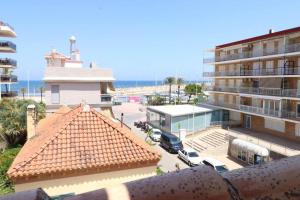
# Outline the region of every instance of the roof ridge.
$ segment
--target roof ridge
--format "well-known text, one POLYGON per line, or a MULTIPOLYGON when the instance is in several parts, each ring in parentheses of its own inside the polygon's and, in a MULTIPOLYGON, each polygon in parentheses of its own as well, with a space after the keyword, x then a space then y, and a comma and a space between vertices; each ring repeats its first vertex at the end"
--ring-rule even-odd
MULTIPOLYGON (((79 111, 75 114, 68 120, 64 123, 62 127, 65 127, 63 128, 58 129, 57 133, 54 135, 47 141, 42 145, 40 147, 38 150, 38 151, 32 153, 28 160, 22 161, 18 163, 15 164, 17 165, 6 173, 10 174, 13 173, 13 172, 22 167, 23 167, 28 164, 42 152, 46 149, 46 147, 50 145, 53 141, 55 139, 61 134, 62 130, 63 130, 66 128, 66 124, 68 124, 73 121, 74 118, 79 115, 82 111, 83 110, 79 111)), ((76 110, 83 107, 80 104, 78 107, 72 110, 71 110, 64 114, 65 115, 70 114, 70 112, 74 112, 74 114, 76 110)), ((13 163, 12 164, 13 166, 13 163)))

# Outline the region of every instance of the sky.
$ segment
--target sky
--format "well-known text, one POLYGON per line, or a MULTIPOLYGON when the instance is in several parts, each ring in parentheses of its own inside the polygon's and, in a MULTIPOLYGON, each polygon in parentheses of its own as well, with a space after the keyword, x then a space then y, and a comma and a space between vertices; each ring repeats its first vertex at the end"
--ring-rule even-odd
POLYGON ((161 80, 168 76, 182 77, 186 80, 197 80, 201 79, 203 71, 211 71, 212 66, 202 64, 203 56, 210 56, 206 49, 211 49, 216 45, 264 34, 271 28, 277 31, 299 26, 300 12, 300 0, 253 0, 249 1, 229 0, 209 0, 205 1, 197 0, 92 0, 77 1, 73 0, 0 0, 1 13, 0 20, 8 23, 13 26, 17 34, 17 38, 10 40, 17 44, 17 51, 15 55, 1 54, 0 57, 11 57, 17 59, 18 67, 14 74, 19 75, 19 80, 42 80, 45 67, 44 55, 53 48, 64 54, 69 54, 69 37, 73 35, 77 38, 77 47, 81 53, 81 58, 87 67, 92 60, 96 62, 99 66, 112 69, 117 80, 161 80))

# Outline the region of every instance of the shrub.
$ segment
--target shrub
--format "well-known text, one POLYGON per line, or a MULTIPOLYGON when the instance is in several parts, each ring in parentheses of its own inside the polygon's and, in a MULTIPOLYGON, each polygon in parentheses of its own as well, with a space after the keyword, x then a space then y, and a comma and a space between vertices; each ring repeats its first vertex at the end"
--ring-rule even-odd
POLYGON ((6 149, 3 153, 0 153, 0 196, 3 195, 13 192, 14 192, 14 187, 12 183, 6 175, 7 171, 12 163, 14 159, 20 150, 22 146, 19 146, 15 147, 6 149))

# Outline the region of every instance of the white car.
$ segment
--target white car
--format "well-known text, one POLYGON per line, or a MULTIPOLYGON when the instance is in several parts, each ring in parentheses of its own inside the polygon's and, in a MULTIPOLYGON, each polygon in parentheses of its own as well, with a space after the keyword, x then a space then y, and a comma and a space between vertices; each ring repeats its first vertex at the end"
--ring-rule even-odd
POLYGON ((183 150, 179 150, 178 153, 178 157, 188 163, 189 166, 196 166, 201 164, 202 159, 199 155, 194 149, 190 148, 184 148, 183 150))
POLYGON ((153 141, 158 142, 160 141, 161 135, 162 134, 161 130, 157 129, 152 129, 153 132, 150 136, 150 137, 153 141))
POLYGON ((204 164, 211 167, 218 172, 221 173, 229 171, 226 165, 223 163, 215 159, 211 158, 205 158, 202 160, 202 164, 204 164))

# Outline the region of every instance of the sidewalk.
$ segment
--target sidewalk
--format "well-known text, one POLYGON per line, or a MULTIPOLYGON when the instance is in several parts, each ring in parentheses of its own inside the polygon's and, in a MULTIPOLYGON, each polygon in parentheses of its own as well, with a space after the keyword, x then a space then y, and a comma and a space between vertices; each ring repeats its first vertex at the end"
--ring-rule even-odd
POLYGON ((286 139, 277 137, 263 133, 251 131, 246 129, 238 128, 233 128, 228 130, 222 129, 220 129, 216 130, 222 133, 227 134, 237 138, 252 142, 253 143, 264 147, 270 150, 281 154, 286 156, 290 156, 299 155, 300 153, 300 144, 286 139))

